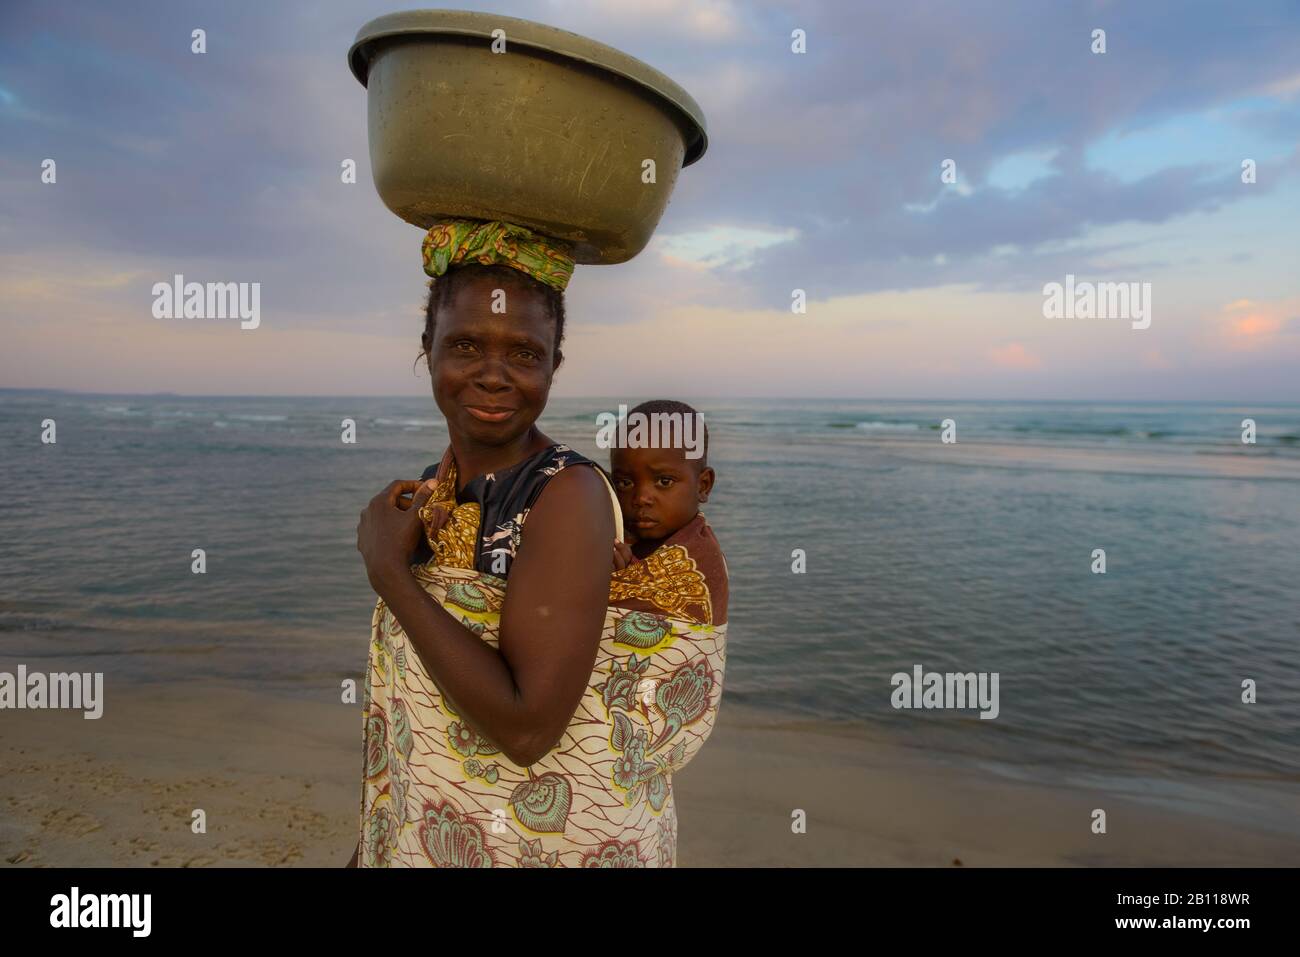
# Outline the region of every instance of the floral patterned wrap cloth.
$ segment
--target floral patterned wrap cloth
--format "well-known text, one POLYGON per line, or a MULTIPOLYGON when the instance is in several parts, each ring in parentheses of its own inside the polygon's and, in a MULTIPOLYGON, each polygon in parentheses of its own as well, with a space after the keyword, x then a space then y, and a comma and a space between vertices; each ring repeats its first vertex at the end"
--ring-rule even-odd
POLYGON ((538 281, 563 293, 572 275, 575 264, 568 245, 560 240, 546 236, 519 225, 506 222, 448 218, 438 222, 427 232, 422 244, 422 255, 425 273, 436 280, 451 268, 468 262, 485 265, 504 264, 521 271, 538 281))
MULTIPOLYGON (((601 641, 587 689, 561 741, 528 769, 515 765, 479 734, 438 686, 381 599, 373 615, 364 706, 364 782, 360 818, 360 866, 377 867, 675 867, 678 827, 671 778, 699 752, 717 720, 725 670, 728 575, 720 547, 702 513, 662 544, 652 555, 613 575, 601 641)), ((412 569, 427 594, 488 643, 496 647, 508 580, 475 568, 476 543, 482 539, 479 502, 457 501, 454 463, 448 450, 437 473, 440 484, 431 500, 447 507, 452 517, 430 540, 434 558, 412 569)), ((621 515, 611 487, 610 492, 620 536, 621 515)))

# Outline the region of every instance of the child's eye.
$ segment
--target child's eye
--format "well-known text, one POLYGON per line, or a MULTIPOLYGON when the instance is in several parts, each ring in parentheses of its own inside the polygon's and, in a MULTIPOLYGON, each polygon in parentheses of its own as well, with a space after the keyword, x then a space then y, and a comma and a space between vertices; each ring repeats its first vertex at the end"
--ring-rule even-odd
POLYGON ((613 485, 618 490, 625 490, 630 487, 631 483, 629 479, 615 479, 613 485))
POLYGON ((674 483, 673 479, 665 476, 658 478, 657 483, 663 488, 668 488, 674 483))

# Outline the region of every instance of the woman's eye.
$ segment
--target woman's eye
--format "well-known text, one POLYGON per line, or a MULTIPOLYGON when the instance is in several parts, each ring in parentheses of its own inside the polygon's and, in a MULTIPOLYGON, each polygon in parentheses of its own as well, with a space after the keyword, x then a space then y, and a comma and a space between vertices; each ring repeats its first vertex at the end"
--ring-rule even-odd
POLYGON ((534 360, 538 358, 537 354, 527 350, 522 350, 518 353, 520 357, 530 361, 534 360))

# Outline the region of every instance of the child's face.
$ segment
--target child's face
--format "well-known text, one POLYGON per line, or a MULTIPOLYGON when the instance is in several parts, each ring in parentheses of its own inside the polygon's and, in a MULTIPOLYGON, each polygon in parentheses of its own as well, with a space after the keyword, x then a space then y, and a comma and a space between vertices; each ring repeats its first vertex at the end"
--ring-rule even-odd
POLYGON ((698 459, 687 459, 683 448, 613 448, 611 452, 611 470, 613 485, 622 509, 627 532, 639 542, 664 540, 690 521, 698 514, 698 505, 706 501, 715 481, 712 468, 698 469, 698 459))

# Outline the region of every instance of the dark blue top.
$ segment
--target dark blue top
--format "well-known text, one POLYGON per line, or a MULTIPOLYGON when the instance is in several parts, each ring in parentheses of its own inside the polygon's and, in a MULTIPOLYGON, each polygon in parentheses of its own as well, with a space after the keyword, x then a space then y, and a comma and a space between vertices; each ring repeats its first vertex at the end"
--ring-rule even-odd
MULTIPOLYGON (((547 483, 564 468, 576 465, 589 465, 600 468, 598 464, 565 445, 557 443, 506 469, 477 476, 456 493, 457 503, 479 502, 481 515, 475 565, 477 571, 505 578, 517 553, 528 512, 547 483)), ((425 470, 420 479, 427 480, 436 476, 439 467, 435 463, 425 470)))

